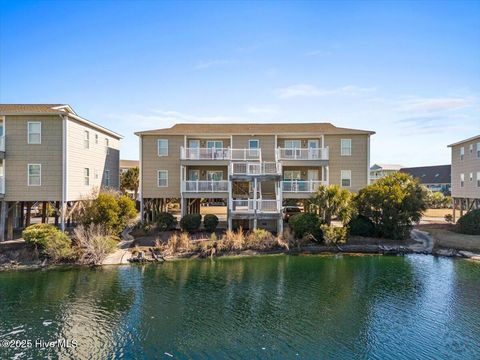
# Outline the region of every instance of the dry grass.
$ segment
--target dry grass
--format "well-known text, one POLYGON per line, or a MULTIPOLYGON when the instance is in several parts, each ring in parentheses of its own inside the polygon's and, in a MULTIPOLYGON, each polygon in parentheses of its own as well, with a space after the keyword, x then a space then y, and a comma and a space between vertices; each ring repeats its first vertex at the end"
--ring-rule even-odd
POLYGON ((438 218, 444 219, 445 215, 450 214, 452 214, 452 209, 427 209, 423 216, 425 217, 429 217, 438 218))
POLYGON ((480 235, 469 235, 457 233, 446 229, 447 228, 431 227, 424 226, 421 230, 427 231, 431 234, 434 239, 434 244, 435 248, 445 248, 461 250, 465 250, 473 252, 480 252, 480 235))
POLYGON ((236 231, 227 230, 227 231, 223 237, 218 243, 217 246, 218 250, 223 251, 229 251, 242 250, 245 245, 245 236, 241 227, 236 231))
POLYGON ((100 265, 106 257, 116 249, 117 241, 101 226, 92 224, 89 226, 78 225, 74 230, 74 235, 79 251, 79 263, 87 265, 100 265))

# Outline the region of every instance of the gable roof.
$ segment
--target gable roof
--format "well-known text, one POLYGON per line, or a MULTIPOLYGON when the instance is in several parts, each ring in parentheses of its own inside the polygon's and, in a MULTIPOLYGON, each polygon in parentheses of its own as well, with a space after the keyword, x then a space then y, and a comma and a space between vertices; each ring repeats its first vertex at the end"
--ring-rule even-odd
POLYGON ((381 170, 379 169, 386 170, 399 171, 402 167, 402 165, 396 164, 378 164, 376 163, 370 167, 370 170, 381 170))
POLYGON ((447 146, 447 147, 451 147, 465 143, 472 141, 479 140, 480 140, 480 135, 478 135, 467 139, 459 141, 455 143, 453 143, 447 146))
POLYGON ((74 110, 67 104, 0 104, 0 116, 7 115, 66 115, 92 127, 104 132, 116 138, 120 139, 124 137, 117 133, 91 121, 78 116, 74 110))
POLYGON ((419 179, 421 183, 430 184, 440 184, 451 183, 451 165, 440 165, 436 166, 415 167, 407 168, 403 168, 399 171, 409 174, 413 177, 419 179))
POLYGON ((248 123, 226 123, 222 124, 180 123, 168 128, 136 132, 135 135, 188 135, 193 133, 198 134, 236 134, 255 135, 266 134, 270 135, 277 134, 307 134, 312 133, 339 134, 366 134, 371 135, 376 132, 371 131, 343 128, 336 127, 330 123, 260 123, 256 124, 248 123))

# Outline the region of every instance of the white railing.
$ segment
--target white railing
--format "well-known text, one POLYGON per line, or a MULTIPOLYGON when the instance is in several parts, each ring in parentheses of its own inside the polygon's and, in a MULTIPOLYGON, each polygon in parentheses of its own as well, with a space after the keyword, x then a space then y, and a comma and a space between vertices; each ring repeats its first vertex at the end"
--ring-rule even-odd
POLYGON ((181 147, 181 159, 184 160, 236 160, 253 161, 257 161, 261 160, 261 149, 243 149, 221 148, 187 148, 181 147))
POLYGON ((329 147, 323 148, 276 148, 276 159, 279 160, 329 160, 329 147))
POLYGON ((328 185, 327 181, 313 180, 283 180, 282 183, 282 191, 290 193, 304 193, 302 192, 311 193, 316 192, 318 188, 322 185, 328 185))
POLYGON ((1 136, 0 137, 0 151, 5 151, 5 136, 3 135, 1 136))
POLYGON ((276 213, 280 212, 281 208, 280 200, 270 199, 256 199, 258 200, 250 199, 239 199, 235 200, 230 200, 230 211, 238 213, 276 213))
POLYGON ((248 160, 253 161, 257 160, 260 161, 261 159, 261 149, 230 149, 231 153, 231 160, 243 160, 247 161, 248 160))
POLYGON ((228 192, 228 181, 224 180, 218 181, 188 180, 182 182, 182 191, 185 192, 228 192))
POLYGON ((259 162, 255 163, 243 162, 234 162, 229 165, 229 173, 233 175, 281 175, 282 171, 281 163, 275 162, 259 162))
POLYGON ((5 178, 4 176, 0 176, 0 194, 5 194, 5 178))

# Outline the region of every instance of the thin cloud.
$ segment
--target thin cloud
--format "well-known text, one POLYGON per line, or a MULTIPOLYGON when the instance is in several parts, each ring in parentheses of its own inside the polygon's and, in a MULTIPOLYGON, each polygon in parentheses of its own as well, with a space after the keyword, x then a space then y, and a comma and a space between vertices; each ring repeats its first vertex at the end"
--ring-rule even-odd
POLYGON ((236 62, 236 60, 230 59, 213 59, 215 60, 201 61, 196 64, 195 68, 200 70, 202 69, 206 69, 218 66, 224 65, 231 64, 236 62))
POLYGON ((423 98, 411 99, 403 101, 400 106, 400 110, 404 111, 417 112, 427 112, 425 113, 439 112, 457 110, 472 106, 474 102, 472 98, 450 97, 444 98, 423 98))
POLYGON ((376 88, 374 87, 367 88, 354 85, 347 85, 339 88, 329 89, 321 89, 313 85, 309 84, 297 84, 287 87, 278 89, 275 91, 278 97, 282 99, 286 99, 300 97, 316 97, 338 95, 343 95, 356 96, 368 94, 376 91, 376 88))
POLYGON ((279 113, 279 110, 277 106, 271 105, 262 105, 258 106, 247 106, 246 111, 251 114, 256 115, 275 115, 279 113))

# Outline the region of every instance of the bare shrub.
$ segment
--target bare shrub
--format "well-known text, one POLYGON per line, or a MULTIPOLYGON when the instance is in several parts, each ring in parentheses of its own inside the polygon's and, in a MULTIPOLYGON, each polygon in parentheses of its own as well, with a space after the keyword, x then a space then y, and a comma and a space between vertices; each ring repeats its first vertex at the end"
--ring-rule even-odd
POLYGON ((242 250, 245 245, 245 236, 241 227, 236 231, 227 230, 225 234, 219 242, 217 246, 219 250, 223 251, 227 251, 242 250))
POLYGON ((74 230, 74 235, 79 251, 79 261, 81 264, 92 265, 100 265, 108 255, 116 249, 117 241, 101 226, 92 224, 88 226, 79 225, 74 230))
POLYGON ((177 253, 189 251, 191 248, 190 239, 188 233, 184 232, 179 235, 177 233, 173 233, 168 240, 166 245, 165 245, 163 250, 165 255, 173 255, 177 253))

